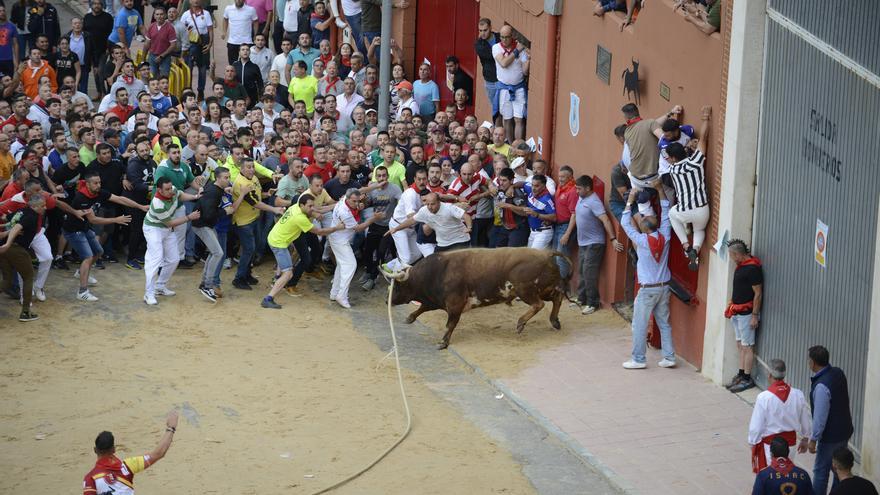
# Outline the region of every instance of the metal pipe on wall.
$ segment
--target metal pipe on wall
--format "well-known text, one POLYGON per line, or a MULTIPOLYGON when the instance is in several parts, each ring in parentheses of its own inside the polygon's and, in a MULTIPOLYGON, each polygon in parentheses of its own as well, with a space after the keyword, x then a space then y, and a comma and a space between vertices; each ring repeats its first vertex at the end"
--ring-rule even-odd
POLYGON ((378 109, 378 114, 379 120, 378 125, 380 130, 387 130, 389 122, 390 94, 389 89, 391 78, 391 46, 392 0, 383 0, 381 22, 380 61, 380 81, 378 109))
MULTIPOLYGON (((552 161, 553 144, 554 140, 553 131, 556 115, 556 105, 558 62, 558 41, 559 15, 547 11, 545 6, 545 11, 548 15, 546 45, 547 49, 546 64, 543 99, 544 111, 541 131, 543 140, 542 157, 548 164, 551 171, 556 169, 552 161)), ((561 4, 557 11, 561 13, 561 4)))

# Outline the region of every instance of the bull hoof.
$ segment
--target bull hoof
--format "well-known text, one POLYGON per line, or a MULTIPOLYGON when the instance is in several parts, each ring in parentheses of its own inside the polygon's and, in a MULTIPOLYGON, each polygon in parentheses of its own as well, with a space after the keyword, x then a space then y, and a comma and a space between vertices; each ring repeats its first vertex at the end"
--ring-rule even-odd
POLYGON ((448 342, 442 341, 440 342, 439 342, 437 346, 437 350, 443 350, 448 348, 448 342))
POLYGON ((409 316, 405 319, 405 323, 407 324, 411 324, 415 322, 417 317, 409 316))
POLYGON ((551 326, 556 330, 560 330, 561 328, 561 324, 559 320, 557 319, 555 320, 551 320, 551 326))
POLYGON ((518 334, 523 332, 525 325, 524 323, 520 323, 522 324, 518 324, 516 328, 516 331, 518 334))

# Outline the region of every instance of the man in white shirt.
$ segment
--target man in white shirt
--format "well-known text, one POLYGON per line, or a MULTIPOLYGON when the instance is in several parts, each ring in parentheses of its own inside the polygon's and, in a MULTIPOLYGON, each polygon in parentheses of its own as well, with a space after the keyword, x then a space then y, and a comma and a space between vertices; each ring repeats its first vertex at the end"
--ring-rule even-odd
POLYGON ((431 193, 424 196, 423 200, 424 204, 415 215, 389 230, 387 235, 391 235, 400 230, 408 228, 419 222, 423 223, 423 229, 427 235, 429 229, 436 233, 437 244, 434 253, 459 249, 466 249, 470 247, 470 234, 472 226, 472 219, 462 208, 448 203, 441 203, 438 193, 431 193))
POLYGON ((407 108, 410 109, 413 116, 420 115, 418 102, 413 97, 413 85, 408 81, 404 80, 395 86, 398 92, 399 100, 395 120, 402 121, 402 116, 403 110, 407 108))
POLYGON ((253 33, 256 33, 258 28, 258 18, 256 10, 252 7, 245 4, 244 0, 235 0, 234 5, 230 5, 225 8, 223 15, 223 32, 220 39, 226 40, 227 48, 228 62, 230 65, 239 58, 239 49, 242 44, 253 45, 253 33))
POLYGON ((286 38, 281 41, 280 47, 282 52, 275 56, 272 62, 270 70, 278 71, 280 76, 280 81, 282 88, 278 88, 286 95, 288 90, 289 79, 286 70, 287 61, 289 54, 293 47, 293 42, 289 39, 286 38))
POLYGON ((790 447, 789 458, 793 458, 796 450, 801 452, 805 451, 812 432, 812 419, 803 392, 785 383, 786 365, 782 359, 771 359, 769 363, 769 374, 772 381, 768 388, 757 396, 749 426, 748 441, 752 448, 752 462, 753 472, 757 473, 769 465, 772 458, 770 451, 770 443, 777 437, 782 437, 790 447), (794 449, 799 432, 803 449, 794 449))
POLYGON ((516 139, 525 139, 525 132, 524 119, 527 100, 527 91, 525 87, 525 77, 529 74, 530 56, 529 49, 513 38, 512 26, 506 25, 500 29, 500 43, 495 44, 492 48, 492 55, 496 62, 497 85, 499 101, 499 108, 504 124, 508 141, 512 141, 516 139))
POLYGON ((267 41, 266 36, 261 33, 259 33, 254 36, 254 44, 250 49, 250 60, 259 67, 263 81, 268 83, 269 79, 269 75, 275 55, 267 45, 267 41))
POLYGON ((187 32, 187 40, 190 33, 194 32, 199 35, 199 42, 188 42, 189 60, 194 71, 197 67, 199 73, 197 83, 198 96, 200 100, 204 100, 204 91, 206 82, 207 72, 209 70, 211 53, 214 40, 214 29, 212 17, 202 6, 204 0, 191 0, 190 9, 182 14, 180 19, 187 32))
POLYGON ((343 93, 337 96, 336 103, 336 108, 340 115, 337 125, 337 131, 341 133, 346 133, 353 124, 351 117, 352 113, 359 103, 363 102, 364 98, 355 92, 356 87, 356 83, 353 78, 349 77, 344 80, 343 87, 343 93))
POLYGON ((375 212, 370 218, 362 222, 360 207, 363 196, 362 192, 356 188, 351 188, 346 191, 343 201, 339 201, 335 206, 332 213, 332 224, 344 224, 344 229, 332 232, 328 237, 328 242, 336 259, 337 266, 335 270, 330 292, 330 299, 347 309, 351 308, 348 298, 349 287, 357 267, 357 261, 351 246, 351 242, 355 233, 367 230, 371 224, 386 217, 383 211, 375 212))
MULTIPOLYGON (((420 258, 432 254, 434 250, 434 244, 417 244, 417 234, 413 227, 403 229, 398 229, 392 236, 398 257, 380 267, 385 272, 391 274, 395 273, 411 265, 420 258)), ((427 177, 427 172, 423 167, 415 171, 413 184, 402 193, 389 224, 389 228, 393 229, 416 214, 423 205, 422 200, 422 192, 426 191, 427 177)))

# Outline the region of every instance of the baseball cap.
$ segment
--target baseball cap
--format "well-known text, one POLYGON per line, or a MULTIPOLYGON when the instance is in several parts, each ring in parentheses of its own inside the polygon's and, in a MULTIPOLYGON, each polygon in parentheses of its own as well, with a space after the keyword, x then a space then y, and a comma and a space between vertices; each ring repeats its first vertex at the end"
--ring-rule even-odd
POLYGON ((413 91, 413 84, 408 81, 404 80, 399 83, 394 87, 399 90, 401 89, 405 89, 409 91, 413 91))

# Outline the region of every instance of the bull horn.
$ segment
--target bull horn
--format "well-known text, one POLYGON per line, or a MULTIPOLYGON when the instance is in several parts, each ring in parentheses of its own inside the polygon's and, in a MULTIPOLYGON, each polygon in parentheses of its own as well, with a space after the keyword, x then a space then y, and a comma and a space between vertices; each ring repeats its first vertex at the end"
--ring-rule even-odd
POLYGON ((406 268, 394 275, 393 277, 396 281, 401 282, 408 280, 411 268, 412 267, 406 267, 406 268))

